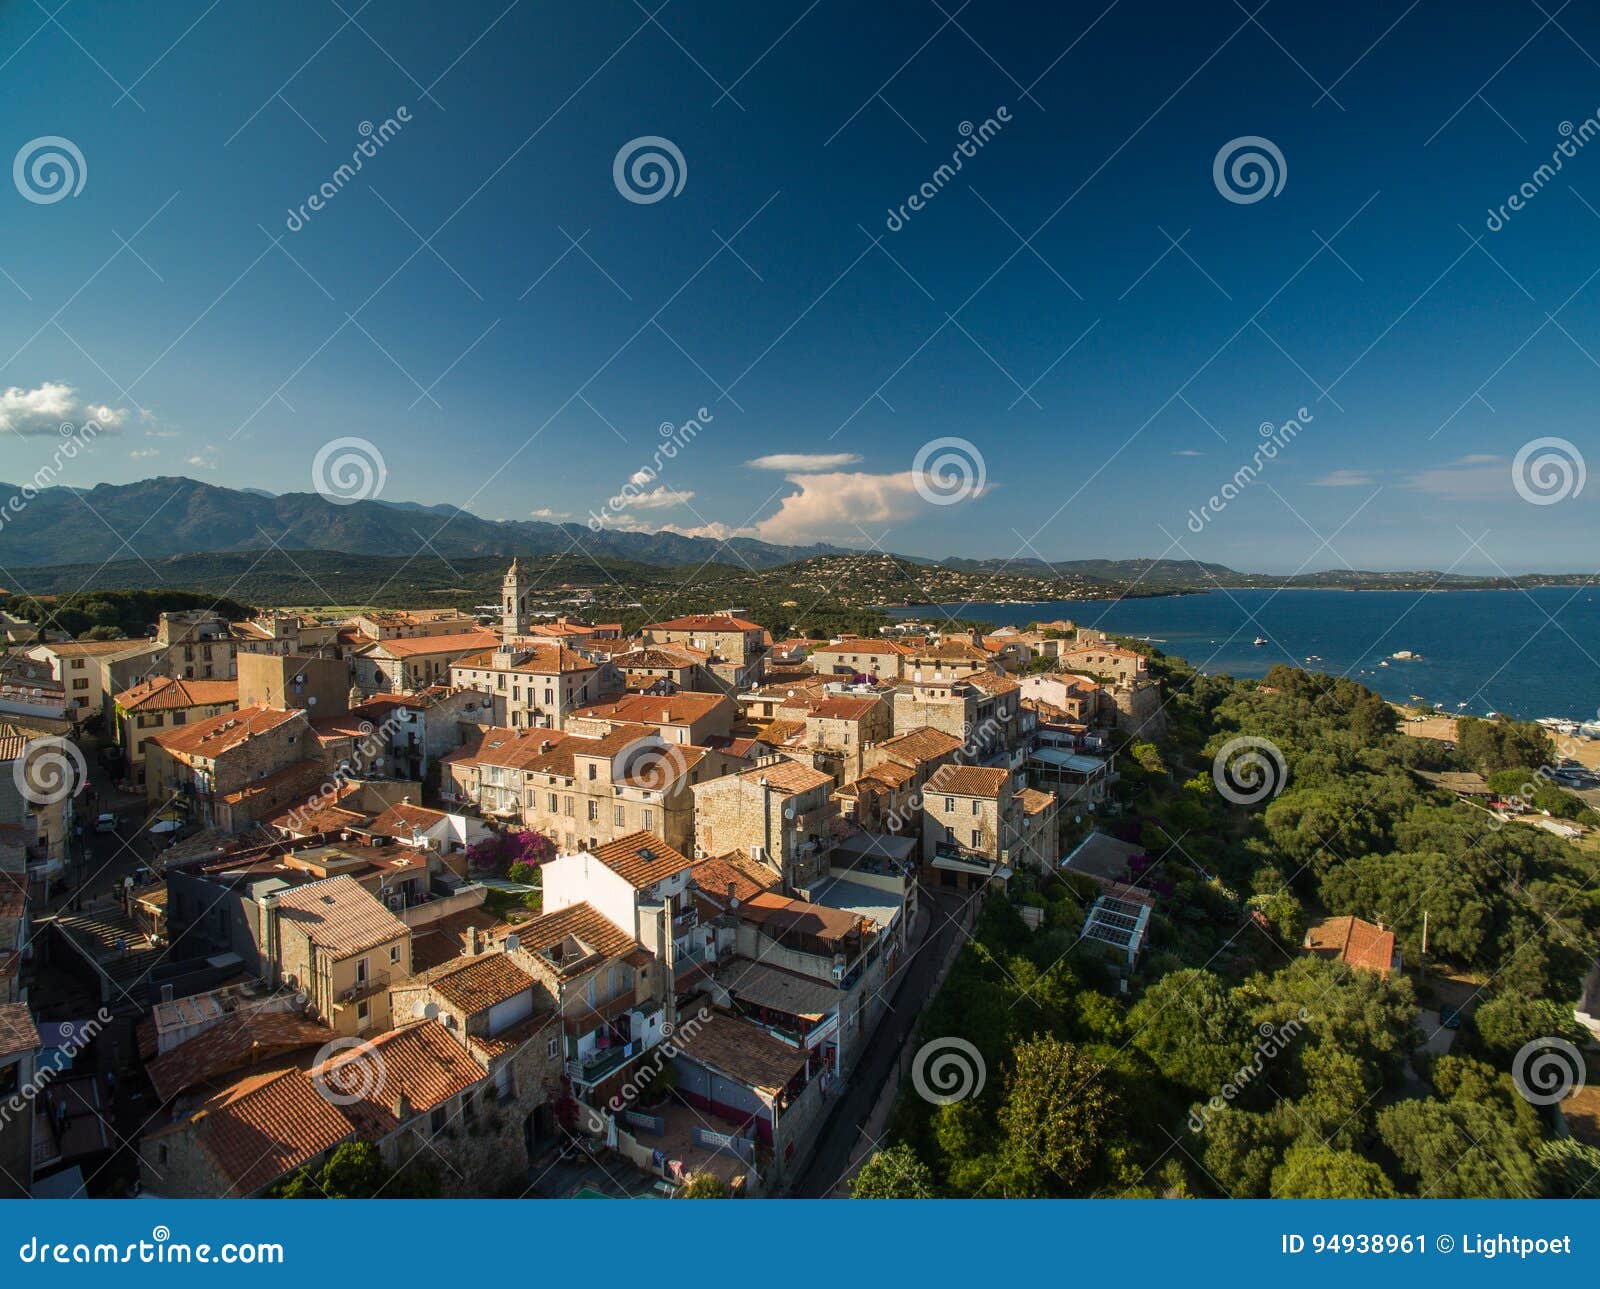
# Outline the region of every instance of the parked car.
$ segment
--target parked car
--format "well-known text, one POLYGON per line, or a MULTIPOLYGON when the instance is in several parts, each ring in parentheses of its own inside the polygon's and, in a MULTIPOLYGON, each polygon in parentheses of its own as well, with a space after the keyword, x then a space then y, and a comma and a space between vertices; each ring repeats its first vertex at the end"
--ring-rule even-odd
POLYGON ((1462 1024, 1462 1014, 1454 1007, 1445 1007, 1440 1010, 1440 1022, 1443 1028, 1454 1031, 1459 1030, 1462 1024))
POLYGON ((95 824, 95 833, 114 833, 118 831, 119 821, 116 813, 106 812, 98 815, 95 824))

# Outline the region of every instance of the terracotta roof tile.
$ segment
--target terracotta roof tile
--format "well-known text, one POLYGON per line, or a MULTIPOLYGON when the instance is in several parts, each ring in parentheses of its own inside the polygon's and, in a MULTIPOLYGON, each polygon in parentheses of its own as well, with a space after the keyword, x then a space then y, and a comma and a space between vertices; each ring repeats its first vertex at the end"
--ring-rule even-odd
POLYGON ((403 1096, 410 1116, 430 1111, 486 1078, 486 1069, 447 1033, 440 1021, 429 1020, 389 1032, 334 1056, 312 1070, 313 1078, 322 1082, 343 1101, 346 1096, 363 1093, 358 1099, 340 1107, 363 1138, 376 1139, 395 1131, 405 1121, 395 1113, 403 1096))
POLYGON ((199 1113, 199 1140, 232 1183, 231 1194, 249 1195, 310 1160, 351 1135, 351 1123, 317 1091, 306 1072, 295 1067, 268 1074, 248 1076, 208 1101, 199 1113))
POLYGON ((299 928, 314 944, 328 949, 337 957, 346 957, 408 935, 408 926, 381 904, 353 877, 343 874, 282 891, 276 896, 281 922, 299 928))
POLYGON ((938 768, 926 783, 926 791, 930 794, 944 794, 998 799, 1011 775, 1005 769, 946 764, 938 768))
POLYGON ((638 831, 603 845, 589 852, 604 865, 636 889, 651 885, 693 866, 693 861, 685 857, 656 835, 647 831, 638 831))
POLYGON ((156 677, 115 694, 114 702, 126 711, 142 711, 165 710, 237 702, 238 682, 231 680, 187 680, 168 677, 156 677))
POLYGON ((425 977, 430 987, 452 1006, 469 1015, 492 1007, 532 988, 536 981, 503 953, 488 953, 448 962, 425 977))

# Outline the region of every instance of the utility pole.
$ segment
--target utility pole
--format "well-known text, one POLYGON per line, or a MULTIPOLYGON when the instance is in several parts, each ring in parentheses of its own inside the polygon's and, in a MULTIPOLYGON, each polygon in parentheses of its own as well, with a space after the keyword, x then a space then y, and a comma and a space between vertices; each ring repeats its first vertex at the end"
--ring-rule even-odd
POLYGON ((1419 980, 1425 976, 1426 968, 1426 957, 1428 945, 1429 912, 1425 907, 1421 944, 1421 960, 1419 964, 1419 980))

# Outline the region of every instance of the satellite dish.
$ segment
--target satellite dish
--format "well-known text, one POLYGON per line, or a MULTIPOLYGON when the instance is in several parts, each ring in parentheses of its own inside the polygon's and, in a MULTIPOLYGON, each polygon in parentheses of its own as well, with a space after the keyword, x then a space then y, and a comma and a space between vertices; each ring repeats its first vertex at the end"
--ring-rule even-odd
POLYGON ((307 697, 307 703, 308 707, 316 705, 318 700, 315 694, 307 697))
POLYGON ((785 818, 792 821, 795 817, 795 809, 792 805, 785 807, 783 813, 785 818))

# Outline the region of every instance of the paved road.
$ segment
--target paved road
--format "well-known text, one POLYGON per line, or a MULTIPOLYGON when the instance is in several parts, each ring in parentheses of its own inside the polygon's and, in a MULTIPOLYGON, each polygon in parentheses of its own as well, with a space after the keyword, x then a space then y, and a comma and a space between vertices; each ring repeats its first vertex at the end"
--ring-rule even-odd
POLYGON ((933 981, 959 929, 956 919, 966 898, 951 893, 929 892, 925 887, 922 896, 933 923, 902 974, 888 1010, 842 1096, 835 1104, 820 1133, 818 1144, 807 1166, 790 1187, 791 1195, 816 1199, 829 1195, 849 1166, 851 1153, 861 1140, 861 1134, 923 1008, 931 998, 933 981))

